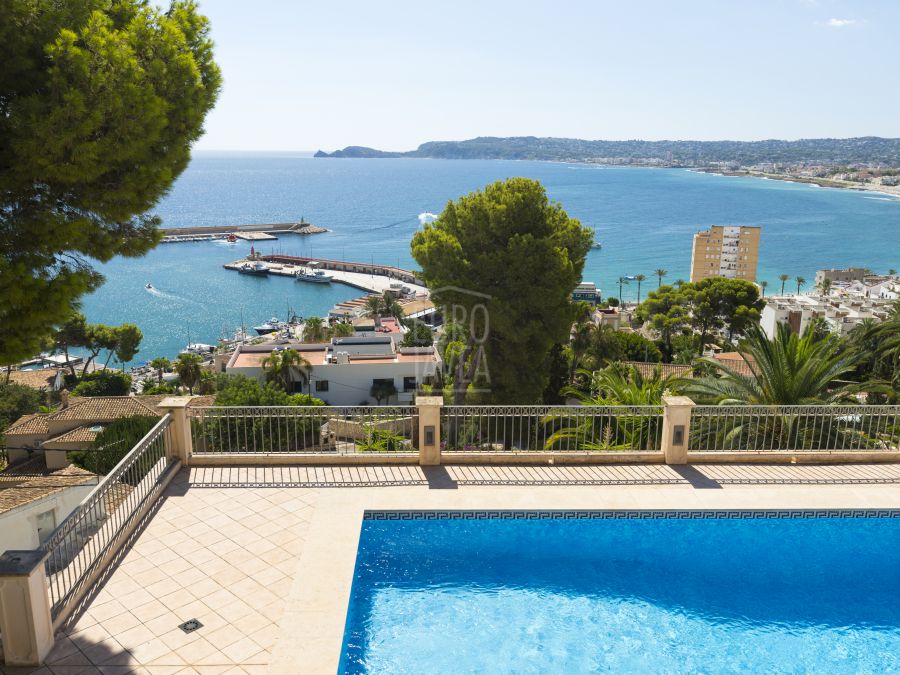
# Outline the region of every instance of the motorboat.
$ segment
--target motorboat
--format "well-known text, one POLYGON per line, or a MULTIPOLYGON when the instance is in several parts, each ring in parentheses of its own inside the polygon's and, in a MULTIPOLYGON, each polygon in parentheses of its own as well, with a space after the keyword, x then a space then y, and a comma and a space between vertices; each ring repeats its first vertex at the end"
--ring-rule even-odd
POLYGON ((266 322, 254 328, 258 335, 264 335, 277 332, 286 325, 276 317, 272 317, 266 322))
POLYGON ((594 241, 591 246, 592 250, 593 249, 599 250, 602 249, 602 245, 600 242, 594 241))
POLYGON ((330 283, 334 278, 321 270, 310 271, 300 270, 295 274, 296 280, 314 283, 330 283))
POLYGON ((145 286, 145 289, 150 290, 154 290, 154 288, 152 284, 151 283, 147 283, 145 286))
POLYGON ((326 274, 323 270, 319 268, 317 262, 311 261, 308 265, 308 269, 301 269, 296 272, 295 276, 298 281, 304 281, 314 283, 329 283, 333 280, 333 276, 326 274))
POLYGON ((213 353, 215 350, 215 346, 203 343, 190 343, 179 353, 186 354, 193 354, 204 355, 213 353))
POLYGON ((254 263, 247 262, 242 264, 238 268, 239 273, 248 275, 265 276, 269 274, 269 268, 263 263, 258 261, 254 263))
POLYGON ((237 241, 237 236, 232 233, 227 236, 226 241, 229 243, 236 243, 237 241))

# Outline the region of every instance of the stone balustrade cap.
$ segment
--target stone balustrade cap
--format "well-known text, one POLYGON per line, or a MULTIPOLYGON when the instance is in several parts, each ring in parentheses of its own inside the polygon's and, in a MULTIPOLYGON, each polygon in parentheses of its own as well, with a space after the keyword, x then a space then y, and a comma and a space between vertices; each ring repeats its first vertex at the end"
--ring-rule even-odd
POLYGON ((443 406, 443 396, 418 396, 415 400, 415 406, 443 406))
POLYGON ((191 396, 173 396, 164 398, 156 407, 163 408, 184 408, 188 407, 191 401, 195 397, 191 396))
POLYGON ((30 576, 35 569, 44 563, 43 562, 50 552, 38 549, 39 550, 29 550, 19 551, 13 550, 4 552, 0 557, 0 577, 30 576))
POLYGON ((687 406, 692 407, 697 404, 690 398, 686 396, 663 396, 662 401, 665 406, 687 406))

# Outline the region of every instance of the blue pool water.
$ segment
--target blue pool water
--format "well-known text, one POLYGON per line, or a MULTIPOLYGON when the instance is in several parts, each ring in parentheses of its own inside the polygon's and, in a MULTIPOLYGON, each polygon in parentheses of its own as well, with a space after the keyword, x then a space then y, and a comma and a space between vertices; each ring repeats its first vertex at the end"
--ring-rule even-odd
POLYGON ((340 670, 349 673, 543 673, 626 672, 882 673, 900 671, 900 519, 889 512, 876 517, 760 517, 736 519, 724 513, 694 520, 673 517, 613 519, 602 513, 584 519, 540 518, 449 519, 445 519, 363 520, 340 670))

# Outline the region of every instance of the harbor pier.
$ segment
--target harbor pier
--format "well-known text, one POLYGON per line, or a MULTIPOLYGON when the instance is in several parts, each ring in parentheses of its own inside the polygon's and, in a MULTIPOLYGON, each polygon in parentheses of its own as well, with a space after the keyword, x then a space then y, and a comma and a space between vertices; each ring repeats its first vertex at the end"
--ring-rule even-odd
POLYGON ((206 226, 160 229, 163 236, 162 243, 174 243, 196 241, 207 241, 225 239, 231 236, 237 239, 252 241, 273 240, 284 234, 292 234, 305 235, 328 232, 326 228, 316 226, 301 220, 300 222, 288 223, 206 226))
POLYGON ((246 263, 260 263, 266 267, 268 274, 295 277, 298 271, 305 269, 312 263, 317 263, 318 269, 327 270, 333 281, 373 293, 382 293, 399 284, 408 288, 412 295, 427 294, 427 290, 423 281, 416 276, 414 272, 389 265, 324 259, 285 255, 259 255, 252 260, 244 259, 225 264, 224 268, 237 271, 246 263))

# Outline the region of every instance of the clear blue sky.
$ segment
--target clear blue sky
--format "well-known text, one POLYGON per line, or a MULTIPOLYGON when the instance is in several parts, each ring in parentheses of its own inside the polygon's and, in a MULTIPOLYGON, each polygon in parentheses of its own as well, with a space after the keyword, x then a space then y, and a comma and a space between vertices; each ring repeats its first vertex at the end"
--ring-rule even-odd
POLYGON ((900 42, 900 2, 893 0, 658 0, 582 1, 374 1, 201 0, 201 8, 210 18, 225 87, 197 149, 276 150, 330 150, 352 144, 407 151, 428 140, 457 140, 483 135, 565 136, 592 139, 751 139, 873 135, 900 137, 900 70, 896 67, 900 42))

